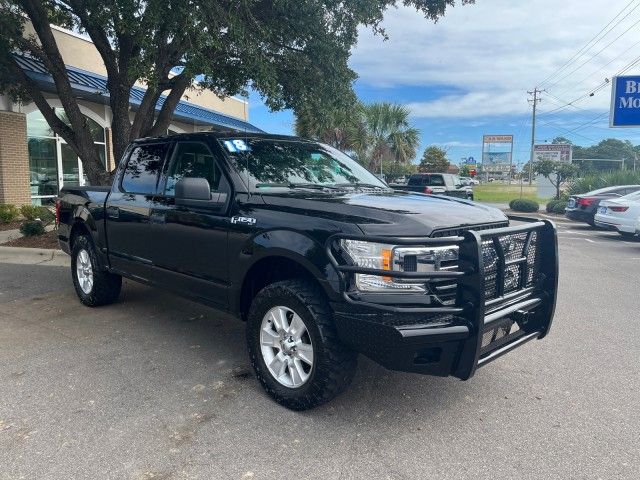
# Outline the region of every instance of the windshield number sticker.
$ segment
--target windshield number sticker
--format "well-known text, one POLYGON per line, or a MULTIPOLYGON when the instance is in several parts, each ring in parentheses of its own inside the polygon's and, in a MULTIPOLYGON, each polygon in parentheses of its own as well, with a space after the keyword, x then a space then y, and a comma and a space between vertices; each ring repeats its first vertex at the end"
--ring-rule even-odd
POLYGON ((255 225, 257 221, 255 218, 239 216, 235 216, 231 218, 231 224, 236 224, 255 225))
POLYGON ((233 139, 231 140, 224 140, 224 144, 228 151, 232 153, 246 152, 251 150, 244 140, 240 139, 233 139))

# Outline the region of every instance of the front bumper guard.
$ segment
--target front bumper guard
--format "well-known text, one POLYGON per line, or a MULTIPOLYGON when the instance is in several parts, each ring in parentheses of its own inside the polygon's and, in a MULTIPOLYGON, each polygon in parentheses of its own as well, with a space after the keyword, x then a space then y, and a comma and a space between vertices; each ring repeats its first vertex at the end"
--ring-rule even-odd
POLYGON ((344 303, 334 304, 338 332, 345 343, 390 369, 445 376, 452 375, 465 380, 473 376, 477 369, 531 340, 544 338, 549 333, 555 309, 558 275, 557 235, 553 222, 519 218, 527 224, 479 231, 467 230, 460 236, 436 238, 400 238, 346 235, 334 235, 327 240, 326 249, 329 259, 339 274, 344 303), (337 243, 342 238, 409 246, 434 246, 457 245, 459 249, 458 269, 454 271, 408 272, 371 269, 339 262, 335 256, 337 243), (406 294, 385 295, 363 294, 353 288, 352 276, 356 273, 417 280, 449 279, 457 283, 455 305, 429 306, 430 297, 426 295, 406 294), (503 250, 504 240, 515 235, 523 240, 522 252, 517 255, 503 250), (483 250, 489 248, 496 253, 491 268, 491 296, 487 297, 488 281, 483 250), (516 288, 507 288, 506 278, 513 269, 519 272, 516 288), (533 248, 537 256, 532 265, 529 260, 533 248), (393 295, 394 303, 388 303, 393 295))

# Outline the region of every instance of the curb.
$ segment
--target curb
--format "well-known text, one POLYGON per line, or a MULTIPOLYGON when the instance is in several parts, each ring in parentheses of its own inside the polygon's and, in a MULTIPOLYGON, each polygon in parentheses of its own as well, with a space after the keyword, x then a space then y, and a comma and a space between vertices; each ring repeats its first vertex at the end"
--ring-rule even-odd
POLYGON ((70 257, 61 250, 55 249, 30 248, 24 247, 12 247, 0 246, 0 263, 31 265, 68 266, 70 263, 70 257))

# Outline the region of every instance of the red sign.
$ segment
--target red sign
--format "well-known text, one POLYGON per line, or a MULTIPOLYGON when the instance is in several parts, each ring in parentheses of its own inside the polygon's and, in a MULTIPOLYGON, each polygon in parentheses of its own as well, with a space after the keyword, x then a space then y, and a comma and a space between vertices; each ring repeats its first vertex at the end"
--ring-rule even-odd
POLYGON ((477 171, 475 169, 471 169, 469 172, 469 173, 471 177, 475 177, 477 175, 477 171))

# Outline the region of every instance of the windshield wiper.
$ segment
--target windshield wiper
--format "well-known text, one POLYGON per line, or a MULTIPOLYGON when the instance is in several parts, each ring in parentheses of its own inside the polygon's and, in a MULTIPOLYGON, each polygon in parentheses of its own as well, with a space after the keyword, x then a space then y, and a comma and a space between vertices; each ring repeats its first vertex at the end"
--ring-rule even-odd
POLYGON ((385 190, 389 190, 390 188, 384 186, 366 183, 344 183, 342 184, 336 184, 336 187, 340 187, 345 188, 343 187, 360 188, 368 188, 385 190))
POLYGON ((337 186, 309 183, 300 183, 284 182, 282 183, 259 183, 255 185, 257 189, 258 188, 279 187, 284 188, 299 189, 330 190, 341 190, 342 188, 337 186))

